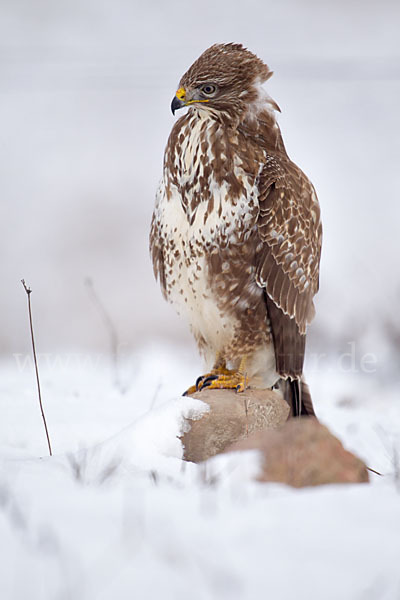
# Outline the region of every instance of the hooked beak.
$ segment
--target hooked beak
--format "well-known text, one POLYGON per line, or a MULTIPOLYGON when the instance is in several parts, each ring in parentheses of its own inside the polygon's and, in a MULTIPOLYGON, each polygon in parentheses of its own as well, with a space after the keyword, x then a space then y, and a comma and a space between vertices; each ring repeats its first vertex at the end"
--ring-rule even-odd
POLYGON ((174 116, 175 112, 175 111, 187 105, 186 98, 186 90, 182 87, 180 87, 177 91, 174 98, 173 99, 171 105, 171 109, 174 116))
POLYGON ((185 106, 185 102, 181 99, 180 99, 176 96, 174 96, 174 97, 171 104, 171 110, 174 116, 176 110, 177 110, 185 106))

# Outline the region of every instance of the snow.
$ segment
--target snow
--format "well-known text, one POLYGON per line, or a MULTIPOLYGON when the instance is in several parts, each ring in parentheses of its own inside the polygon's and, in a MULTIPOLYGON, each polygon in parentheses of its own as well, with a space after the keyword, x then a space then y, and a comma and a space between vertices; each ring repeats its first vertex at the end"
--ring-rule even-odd
POLYGON ((400 553, 400 476, 397 458, 400 454, 400 409, 393 389, 377 386, 369 375, 352 374, 326 386, 326 370, 308 373, 319 416, 344 443, 385 476, 371 476, 371 484, 333 486, 296 490, 281 485, 256 483, 253 479, 259 468, 259 456, 254 451, 215 457, 202 466, 183 462, 179 436, 186 416, 200 417, 207 408, 204 403, 178 395, 195 379, 199 367, 183 348, 149 345, 119 365, 118 386, 112 360, 78 361, 42 358, 40 365, 43 398, 54 454, 51 459, 46 453, 46 443, 37 402, 33 366, 30 361, 0 362, 0 374, 3 415, 0 425, 0 546, 1 550, 0 597, 6 599, 88 599, 134 598, 253 599, 261 595, 274 598, 391 599, 400 595, 398 560, 400 553))

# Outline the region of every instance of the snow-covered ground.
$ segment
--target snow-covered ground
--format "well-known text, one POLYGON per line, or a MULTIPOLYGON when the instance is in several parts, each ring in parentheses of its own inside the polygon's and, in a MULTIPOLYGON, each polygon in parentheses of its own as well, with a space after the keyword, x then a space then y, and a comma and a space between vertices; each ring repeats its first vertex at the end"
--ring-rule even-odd
POLYGON ((26 299, 19 281, 23 276, 34 291, 35 317, 46 353, 70 346, 93 352, 103 349, 103 331, 84 285, 85 277, 92 277, 97 292, 113 318, 122 343, 133 350, 135 341, 163 334, 167 339, 188 340, 186 327, 165 304, 154 281, 148 251, 148 232, 167 139, 175 120, 169 106, 181 76, 202 51, 215 42, 242 42, 269 64, 274 73, 265 88, 282 109, 279 120, 288 153, 313 181, 320 199, 324 229, 320 290, 313 330, 320 333, 326 348, 328 332, 336 347, 338 339, 372 338, 368 352, 373 352, 376 330, 396 323, 400 296, 398 223, 400 219, 398 155, 400 151, 400 3, 395 0, 340 0, 320 2, 313 0, 248 0, 202 0, 201 6, 179 0, 115 0, 101 3, 97 0, 41 0, 39 5, 31 0, 2 0, 0 7, 1 58, 0 63, 0 224, 0 255, 9 258, 0 262, 0 353, 29 351, 25 314, 26 299))
POLYGON ((217 457, 201 466, 181 462, 182 446, 177 438, 184 415, 203 412, 203 403, 178 396, 198 375, 199 365, 183 348, 149 345, 136 355, 122 360, 117 373, 107 357, 74 355, 42 356, 40 360, 42 391, 54 456, 48 457, 36 394, 33 366, 28 356, 0 363, 0 393, 3 401, 0 427, 0 599, 40 599, 194 599, 312 598, 321 599, 391 599, 400 598, 400 407, 394 390, 375 384, 373 376, 350 374, 336 381, 324 370, 308 374, 319 416, 345 444, 385 476, 372 476, 370 484, 295 490, 280 485, 255 483, 251 478, 257 471, 259 458, 253 453, 217 457))

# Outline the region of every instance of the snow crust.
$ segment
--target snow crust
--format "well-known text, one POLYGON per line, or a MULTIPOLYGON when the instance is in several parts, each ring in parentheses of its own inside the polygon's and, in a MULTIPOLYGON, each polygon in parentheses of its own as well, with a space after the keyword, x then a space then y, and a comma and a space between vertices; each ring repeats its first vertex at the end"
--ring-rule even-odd
POLYGON ((120 598, 207 599, 300 598, 366 598, 393 599, 400 593, 398 562, 400 554, 400 473, 398 465, 400 412, 397 398, 390 389, 375 389, 369 381, 353 375, 335 385, 324 373, 310 375, 318 415, 347 446, 385 476, 372 476, 369 484, 294 490, 278 484, 258 484, 251 480, 259 468, 259 457, 253 452, 216 457, 201 466, 183 462, 179 438, 185 416, 199 417, 207 408, 203 402, 178 396, 194 379, 198 370, 179 349, 150 346, 121 370, 125 392, 116 386, 111 363, 103 368, 42 367, 42 394, 55 456, 46 456, 46 444, 37 403, 33 369, 29 366, 21 371, 16 363, 0 363, 2 414, 0 425, 0 597, 6 599, 103 599, 120 598))

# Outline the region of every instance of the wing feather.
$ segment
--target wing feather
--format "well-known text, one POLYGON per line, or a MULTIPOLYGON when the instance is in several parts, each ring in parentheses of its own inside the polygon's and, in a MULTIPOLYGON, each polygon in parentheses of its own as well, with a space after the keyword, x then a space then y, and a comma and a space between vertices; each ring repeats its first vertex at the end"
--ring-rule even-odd
POLYGON ((152 218, 151 225, 149 243, 150 241, 150 253, 152 261, 155 278, 159 280, 163 296, 166 300, 166 285, 165 266, 164 247, 161 232, 161 224, 157 215, 157 211, 154 211, 152 218))
POLYGON ((306 329, 314 314, 313 297, 319 287, 319 267, 322 237, 319 206, 315 191, 311 183, 301 170, 287 158, 268 157, 259 179, 259 199, 258 234, 264 246, 259 256, 256 272, 257 283, 266 289, 267 308, 274 340, 277 370, 283 377, 300 377, 303 365, 306 329))

